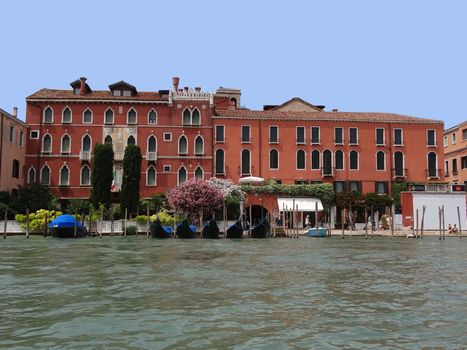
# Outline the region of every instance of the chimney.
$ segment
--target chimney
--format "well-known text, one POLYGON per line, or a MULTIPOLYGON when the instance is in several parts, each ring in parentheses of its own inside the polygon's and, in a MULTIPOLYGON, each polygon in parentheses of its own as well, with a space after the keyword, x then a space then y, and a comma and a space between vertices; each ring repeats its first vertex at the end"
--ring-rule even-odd
POLYGON ((201 87, 195 87, 195 92, 200 93, 201 91, 201 87))
POLYGON ((189 87, 184 87, 184 90, 187 94, 189 90, 189 87))
POLYGON ((178 77, 173 77, 172 79, 173 85, 173 89, 175 93, 176 91, 177 93, 179 84, 180 78, 178 77))
POLYGON ((14 118, 17 118, 17 114, 18 108, 17 107, 13 107, 13 111, 12 114, 14 118))
POLYGON ((338 112, 338 109, 332 109, 332 112, 338 112))
POLYGON ((80 77, 80 95, 85 95, 86 93, 86 80, 88 80, 84 77, 80 77))

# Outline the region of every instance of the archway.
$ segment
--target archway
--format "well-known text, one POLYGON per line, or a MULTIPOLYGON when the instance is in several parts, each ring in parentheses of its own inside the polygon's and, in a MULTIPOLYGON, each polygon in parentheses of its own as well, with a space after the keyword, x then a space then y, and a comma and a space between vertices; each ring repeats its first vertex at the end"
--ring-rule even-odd
POLYGON ((245 214, 247 222, 248 223, 252 223, 253 226, 261 221, 262 218, 267 218, 268 214, 268 210, 263 206, 259 205, 252 205, 251 208, 251 214, 252 220, 250 220, 250 206, 245 208, 245 214))

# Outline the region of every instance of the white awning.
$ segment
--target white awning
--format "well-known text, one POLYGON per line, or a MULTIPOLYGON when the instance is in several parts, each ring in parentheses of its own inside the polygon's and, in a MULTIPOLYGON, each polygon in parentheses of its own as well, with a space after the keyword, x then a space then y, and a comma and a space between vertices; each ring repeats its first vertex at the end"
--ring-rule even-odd
POLYGON ((276 200, 278 201, 279 211, 283 211, 285 206, 289 210, 293 210, 293 204, 295 204, 295 211, 298 205, 298 211, 315 211, 316 203, 318 204, 318 211, 322 211, 323 207, 320 199, 316 198, 295 198, 295 203, 293 198, 288 197, 286 198, 280 198, 280 197, 276 200))
POLYGON ((239 183, 242 184, 261 184, 264 182, 264 178, 252 176, 247 176, 249 177, 243 177, 239 179, 239 183))

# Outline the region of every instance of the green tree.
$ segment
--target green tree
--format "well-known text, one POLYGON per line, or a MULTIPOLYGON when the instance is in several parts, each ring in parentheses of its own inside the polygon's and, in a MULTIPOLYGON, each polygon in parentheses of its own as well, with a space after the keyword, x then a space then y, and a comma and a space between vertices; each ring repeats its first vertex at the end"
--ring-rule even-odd
POLYGON ((12 206, 17 212, 21 212, 25 213, 27 208, 29 208, 30 212, 34 212, 40 209, 46 209, 55 207, 52 204, 56 202, 55 198, 51 193, 48 187, 36 183, 32 183, 22 187, 20 187, 18 191, 18 197, 13 201, 12 206))
POLYGON ((108 209, 111 204, 111 189, 113 174, 113 162, 114 152, 111 144, 95 144, 93 153, 92 174, 91 178, 92 188, 90 200, 96 209, 100 204, 104 204, 108 209))
POLYGON ((141 162, 142 158, 139 146, 130 144, 126 147, 123 160, 123 172, 122 187, 120 195, 121 211, 123 214, 127 208, 129 214, 135 214, 137 211, 139 200, 139 195, 141 171, 141 162))
POLYGON ((370 192, 365 195, 365 203, 369 209, 372 205, 375 211, 385 212, 384 211, 387 206, 391 206, 392 202, 392 199, 387 195, 382 195, 374 192, 370 192))

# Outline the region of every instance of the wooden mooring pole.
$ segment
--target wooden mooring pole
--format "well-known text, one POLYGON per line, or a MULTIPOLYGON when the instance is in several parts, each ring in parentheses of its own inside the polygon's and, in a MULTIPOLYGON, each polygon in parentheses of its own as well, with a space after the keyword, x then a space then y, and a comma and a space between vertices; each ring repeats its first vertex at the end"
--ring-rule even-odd
POLYGON ((391 234, 391 239, 393 239, 394 235, 394 216, 393 205, 391 205, 390 210, 391 226, 390 224, 391 234))
POLYGON ((439 240, 443 239, 442 238, 442 224, 441 213, 441 209, 442 208, 438 207, 438 212, 439 228, 439 240))
POLYGON ((5 207, 4 218, 4 227, 3 238, 6 239, 7 235, 7 219, 8 207, 5 207))
POLYGON ((462 236, 462 229, 461 225, 460 212, 459 206, 457 206, 458 221, 459 227, 459 238, 463 237, 462 236))
POLYGON ((76 239, 77 235, 77 227, 76 223, 77 217, 77 208, 75 211, 75 215, 74 215, 75 217, 73 229, 74 238, 76 239))
POLYGON ((125 208, 124 226, 124 236, 126 239, 127 233, 127 208, 125 208))
POLYGON ((417 239, 420 238, 419 235, 419 211, 417 207, 416 212, 416 227, 415 231, 416 233, 415 235, 417 239))
POLYGON ((369 220, 368 219, 368 215, 367 208, 365 208, 365 239, 369 238, 368 237, 368 224, 369 220))
POLYGON ((443 233, 443 241, 445 238, 445 220, 444 205, 442 205, 442 210, 441 208, 442 213, 442 217, 443 233))
POLYGON ((424 234, 424 219, 426 208, 425 204, 424 206, 423 204, 422 211, 422 217, 420 230, 421 234, 421 238, 423 238, 424 234))
POLYGON ((375 206, 371 205, 371 212, 370 210, 371 218, 371 223, 372 221, 371 230, 371 238, 373 238, 375 226, 378 224, 375 222, 374 221, 374 207, 375 206))
POLYGON ((49 215, 47 211, 46 215, 45 220, 44 237, 47 237, 48 233, 48 222, 49 216, 47 215, 49 215))
POLYGON ((147 206, 146 214, 147 218, 147 225, 146 229, 147 227, 146 234, 147 238, 149 238, 150 230, 149 232, 150 228, 150 222, 149 213, 150 215, 149 210, 149 206, 147 206))
POLYGON ((27 208, 26 211, 26 217, 27 215, 26 222, 26 238, 29 238, 29 223, 30 225, 29 220, 29 208, 27 208))
POLYGON ((99 235, 102 240, 103 228, 103 216, 104 210, 101 210, 100 217, 100 226, 99 235))
POLYGON ((341 218, 342 234, 342 239, 344 239, 345 232, 344 231, 345 214, 345 206, 343 206, 341 210, 341 218))

